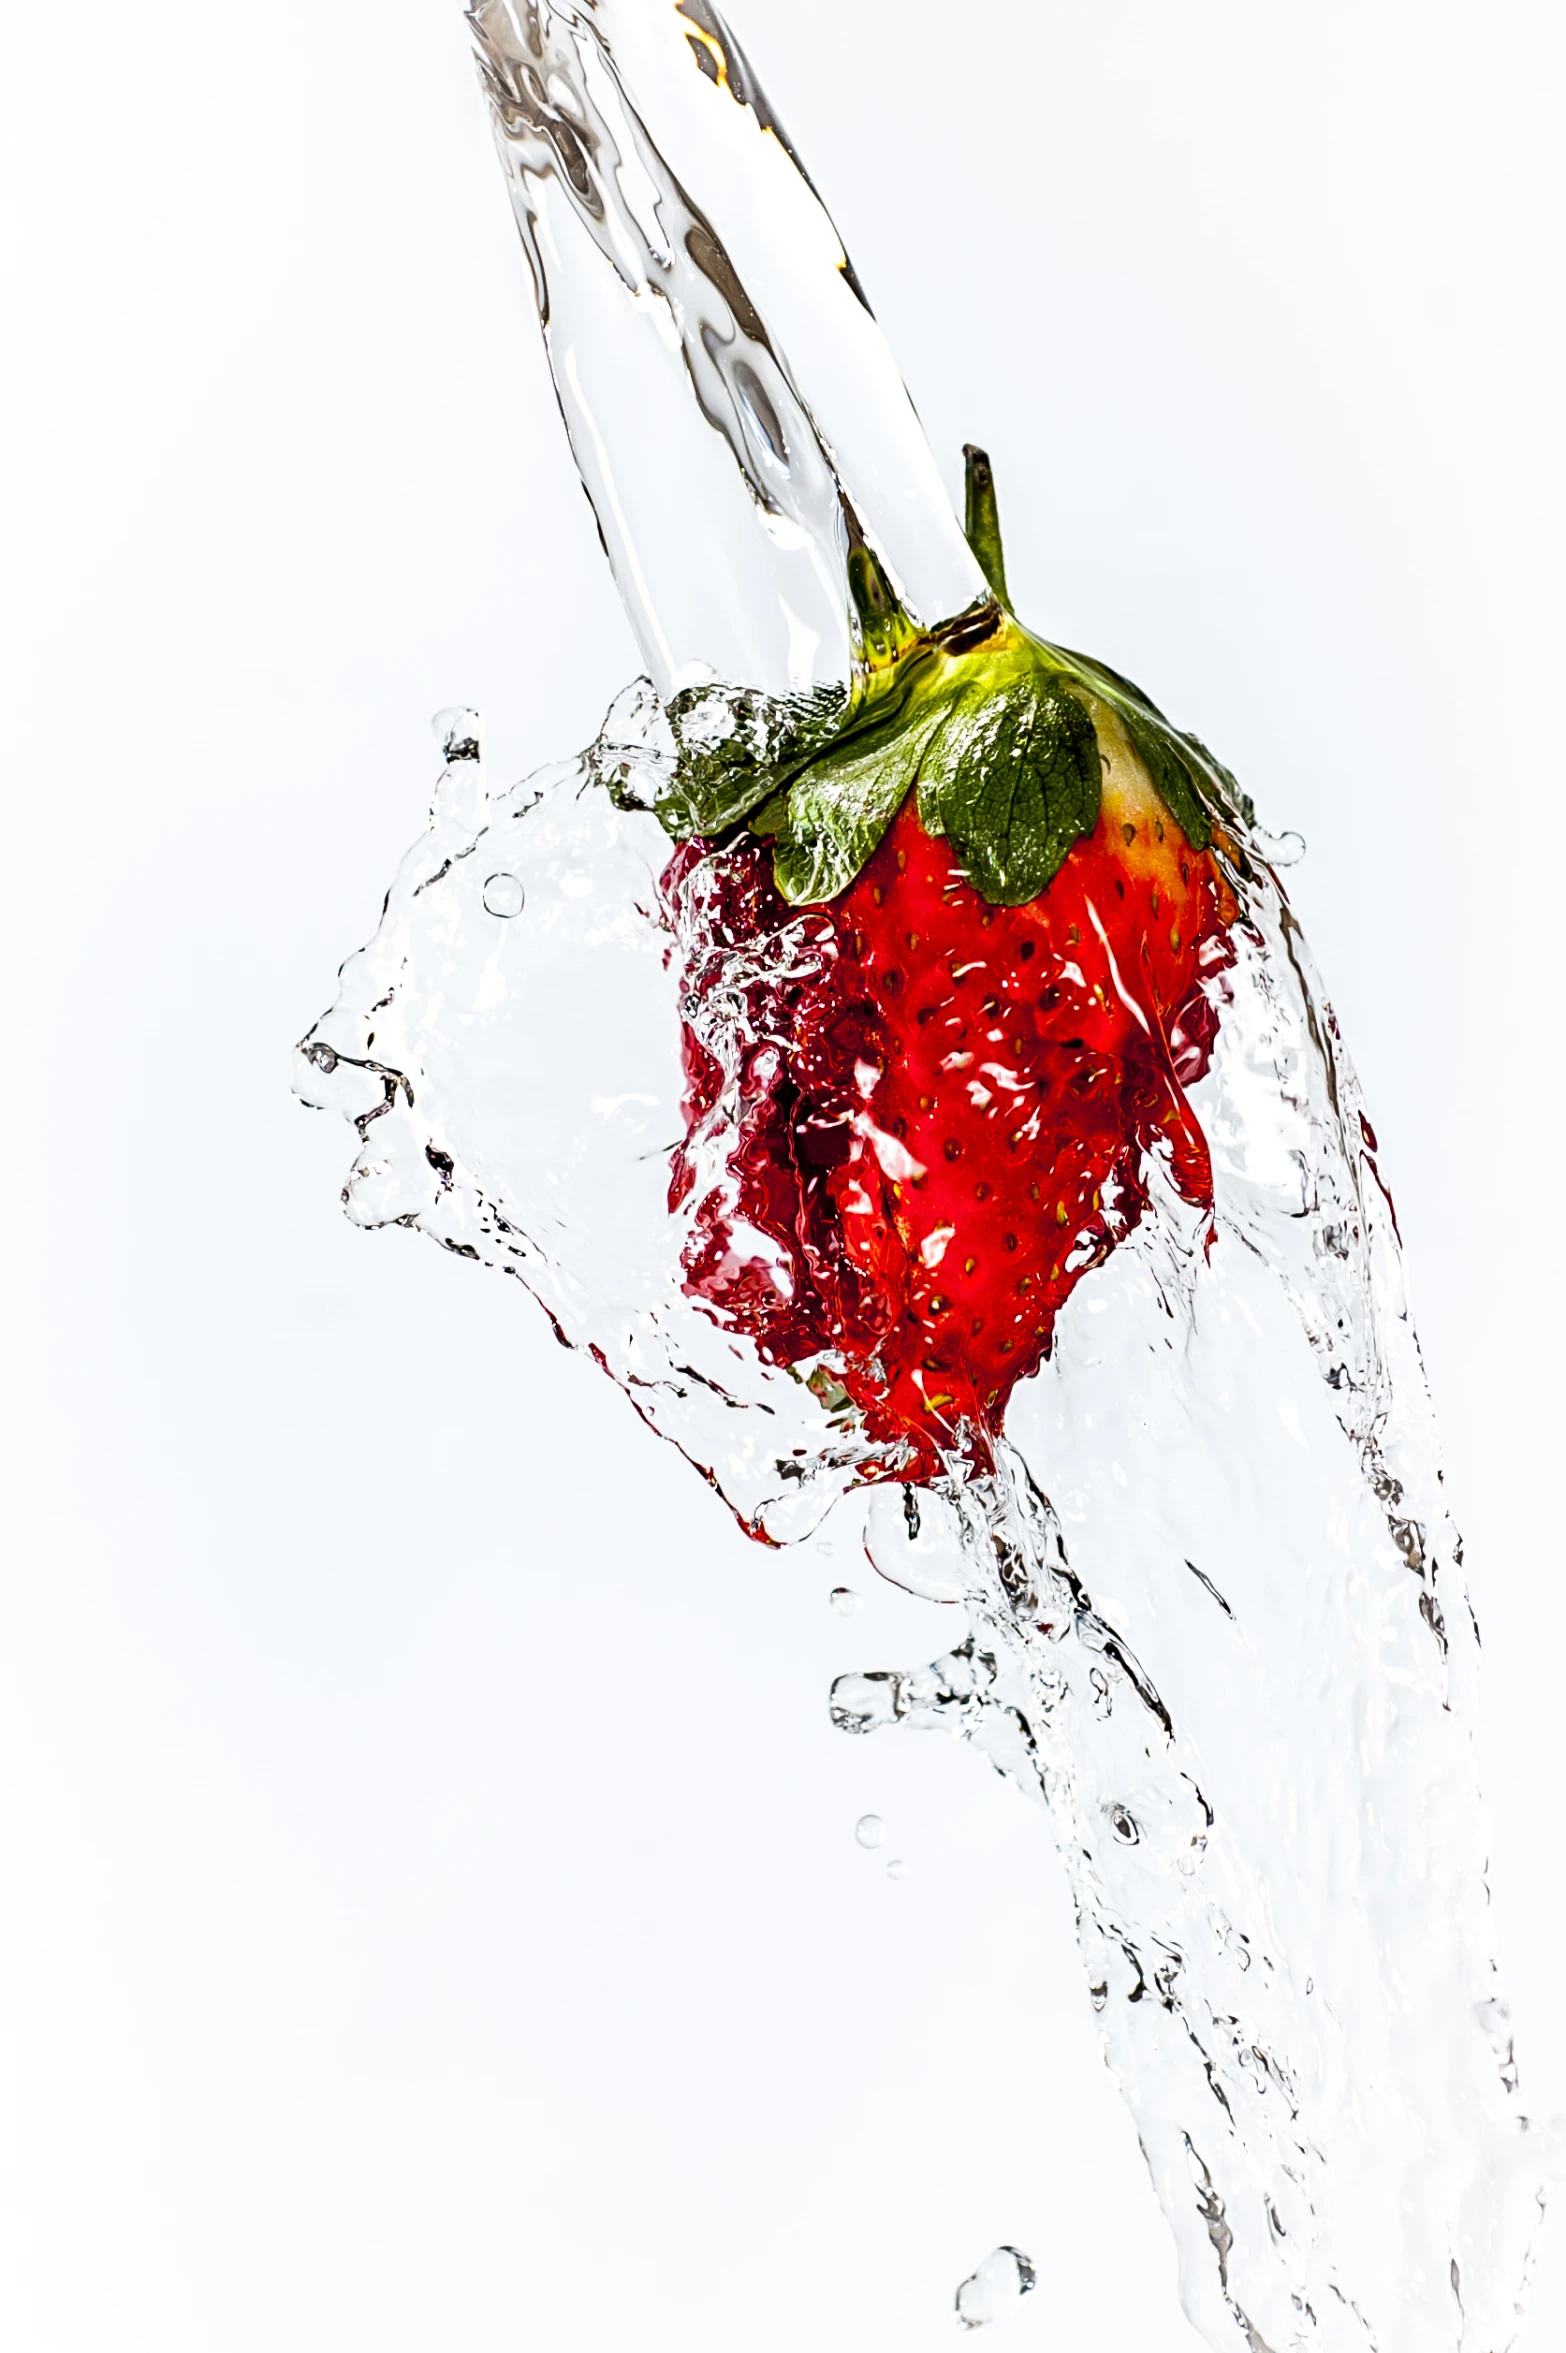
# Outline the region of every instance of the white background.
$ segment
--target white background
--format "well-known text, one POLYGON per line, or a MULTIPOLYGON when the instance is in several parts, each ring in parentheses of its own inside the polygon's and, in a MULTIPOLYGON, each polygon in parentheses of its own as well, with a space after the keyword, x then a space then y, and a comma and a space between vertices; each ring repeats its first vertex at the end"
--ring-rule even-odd
MULTIPOLYGON (((479 702, 502 775, 576 749, 635 662, 563 444, 456 2, 74 5, 10 10, 0 42, 6 349, 4 1037, 8 1561, 0 1620, 0 2342, 19 2353, 594 2353, 618 2347, 912 2353, 950 2343, 955 2282, 999 2239, 1031 2250, 1041 2285, 1006 2342, 1183 2353, 1170 2247, 1096 2046, 1044 1827, 971 1755, 917 1739, 849 1745, 825 1723, 833 1672, 930 1656, 946 1622, 887 1591, 845 1625, 812 1568, 758 1551, 510 1286, 337 1213, 351 1134, 290 1104, 287 1062, 423 815, 437 705, 479 702), (911 1874, 897 1887, 850 1836, 867 1805, 888 1815, 911 1874)), ((1531 2104, 1566 2108, 1559 1829, 1561 1168, 1561 17, 1554 7, 1328 0, 1308 12, 1214 0, 990 1, 734 0, 733 18, 841 225, 954 487, 965 437, 995 456, 1017 602, 1039 629, 1111 659, 1222 751, 1272 822, 1310 838, 1295 893, 1362 1071, 1395 1183, 1487 1648, 1482 1770, 1496 1813, 1496 1903, 1531 2104)), ((1542 2256, 1532 2343, 1566 2342, 1566 2243, 1542 2256)))

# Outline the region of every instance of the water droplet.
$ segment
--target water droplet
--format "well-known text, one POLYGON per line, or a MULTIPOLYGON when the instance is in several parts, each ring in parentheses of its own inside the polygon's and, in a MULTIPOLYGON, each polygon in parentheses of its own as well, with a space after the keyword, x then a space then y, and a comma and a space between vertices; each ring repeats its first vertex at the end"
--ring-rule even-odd
POLYGON ((873 1813, 868 1813, 860 1818, 856 1825, 855 1836, 858 1843, 866 1849, 875 1849, 885 1843, 888 1833, 884 1819, 873 1813))
POLYGON ((1139 1843, 1140 1833, 1134 1817, 1122 1806, 1117 1805, 1110 1809, 1110 1819, 1115 1836, 1122 1844, 1133 1845, 1139 1843))
POLYGON ((836 1729, 855 1735, 865 1735, 894 1722, 903 1711, 903 1679, 895 1673, 869 1673, 840 1675, 832 1685, 829 1701, 831 1720, 836 1729))
POLYGON ((894 1858, 887 1864, 887 1875, 889 1879, 900 1882, 906 1878, 908 1866, 905 1860, 898 1858, 894 1858))
POLYGON ((435 714, 431 723, 447 768, 462 761, 478 761, 481 757, 481 721, 479 713, 469 706, 446 707, 435 714))
POLYGON ((878 1486, 868 1508, 864 1541, 865 1555, 881 1577, 925 1599, 950 1603, 961 1602, 972 1580, 965 1555, 963 1523, 954 1505, 929 1489, 898 1483, 878 1486))
POLYGON ((1307 847, 1304 837, 1292 829, 1279 834, 1273 834, 1258 825, 1251 830, 1251 846, 1274 867, 1287 867, 1295 865, 1305 856, 1307 847))
POLYGON ((847 1587, 839 1586, 832 1591, 829 1597, 831 1607, 839 1616, 848 1617, 857 1615, 864 1606, 863 1595, 847 1587))
POLYGON ((996 2249, 958 2289, 955 2300, 957 2315, 965 2327, 972 2329, 991 2323, 1015 2311, 1023 2296, 1035 2288, 1036 2274, 1030 2258, 1012 2246, 1004 2245, 996 2249))
POLYGON ((306 1057, 314 1066, 327 1076, 336 1071, 339 1059, 336 1051, 322 1041, 313 1041, 303 1049, 306 1057))
POLYGON ((512 873, 498 872, 488 877, 483 887, 483 903, 486 910, 494 916, 510 919, 520 914, 525 903, 525 891, 521 880, 512 873))

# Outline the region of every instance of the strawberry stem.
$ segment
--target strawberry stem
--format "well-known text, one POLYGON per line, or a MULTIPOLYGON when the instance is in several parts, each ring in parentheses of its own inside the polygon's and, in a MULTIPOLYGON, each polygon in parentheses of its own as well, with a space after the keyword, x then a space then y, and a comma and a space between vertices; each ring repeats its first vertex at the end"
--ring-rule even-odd
POLYGON ((972 444, 964 446, 966 474, 965 535, 971 549, 1001 605, 1009 610, 1010 606, 993 473, 987 452, 972 444))

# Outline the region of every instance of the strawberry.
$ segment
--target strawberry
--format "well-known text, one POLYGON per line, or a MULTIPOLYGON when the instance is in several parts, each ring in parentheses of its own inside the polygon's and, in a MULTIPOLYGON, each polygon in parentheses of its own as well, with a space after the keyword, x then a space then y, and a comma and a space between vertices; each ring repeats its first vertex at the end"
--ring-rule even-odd
POLYGON ((663 880, 674 931, 684 944, 685 1139, 673 1156, 671 1205, 695 1196, 684 1270, 687 1293, 779 1365, 819 1359, 814 1380, 832 1404, 850 1400, 903 1479, 930 1478, 954 1455, 985 1464, 1012 1388, 1047 1357, 1064 1302, 1147 1209, 1149 1155, 1160 1155, 1183 1198, 1211 1211, 1211 1161, 1185 1090, 1207 1070, 1237 904, 1214 850, 1238 788, 1195 740, 1177 735, 1127 681, 1030 637, 1009 612, 988 463, 969 451, 969 535, 996 593, 993 603, 927 635, 911 628, 865 547, 850 562, 866 651, 866 677, 849 712, 786 714, 763 758, 686 758, 675 819, 685 836, 663 880))

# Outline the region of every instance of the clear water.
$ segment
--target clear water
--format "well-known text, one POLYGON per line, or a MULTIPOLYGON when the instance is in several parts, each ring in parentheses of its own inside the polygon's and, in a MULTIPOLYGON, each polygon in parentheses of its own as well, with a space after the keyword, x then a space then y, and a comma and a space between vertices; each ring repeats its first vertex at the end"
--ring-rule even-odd
MULTIPOLYGON (((1049 1362, 1014 1393, 992 1471, 960 1464, 919 1491, 870 1483, 887 1457, 807 1364, 778 1368, 683 1290, 681 1260, 702 1195, 728 1183, 722 1116, 693 1192, 670 1209, 670 1154, 683 1137, 680 1019, 698 1017, 735 1103, 759 969, 808 971, 821 943, 810 911, 760 942, 715 937, 699 887, 664 893, 669 844, 655 814, 679 751, 663 698, 707 684, 700 724, 747 741, 773 723, 769 696, 844 684, 860 654, 843 585, 848 546, 869 539, 913 611, 930 620, 965 609, 983 590, 889 356, 825 213, 729 36, 701 0, 565 7, 482 0, 472 13, 512 197, 535 266, 562 412, 648 665, 587 752, 508 787, 491 784, 474 713, 441 713, 442 769, 429 819, 392 882, 380 924, 299 1052, 296 1091, 357 1129, 344 1204, 360 1226, 404 1225, 518 1280, 764 1542, 787 1545, 830 1523, 840 1575, 854 1557, 932 1603, 930 1660, 875 1660, 833 1686, 832 1717, 849 1737, 935 1729, 972 1742, 1054 1822, 1105 2048, 1179 2246, 1184 2307, 1210 2345, 1287 2353, 1497 2353, 1511 2343, 1555 2141, 1524 2115, 1495 1965, 1472 1737, 1477 1649, 1383 1173, 1344 1045, 1278 876, 1298 840, 1252 833, 1227 859, 1240 910, 1211 1067, 1191 1095, 1214 1156, 1214 1232, 1152 1166, 1153 1209, 1070 1296, 1049 1362)), ((958 2292, 969 2326, 1032 2282, 1027 2259, 1001 2248, 958 2292)))
POLYGON ((661 694, 716 677, 774 693, 847 679, 855 650, 841 582, 851 533, 869 534, 913 613, 933 623, 983 597, 983 579, 941 491, 936 464, 838 236, 745 57, 706 0, 594 0, 594 5, 552 6, 533 0, 478 0, 469 10, 512 202, 535 277, 561 410, 649 675, 661 694))
POLYGON ((1028 2257, 1012 2246, 999 2246, 957 2290, 955 2306, 959 2321, 969 2331, 1008 2317, 1035 2286, 1036 2270, 1028 2257))

